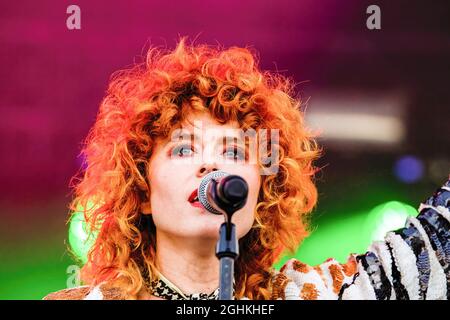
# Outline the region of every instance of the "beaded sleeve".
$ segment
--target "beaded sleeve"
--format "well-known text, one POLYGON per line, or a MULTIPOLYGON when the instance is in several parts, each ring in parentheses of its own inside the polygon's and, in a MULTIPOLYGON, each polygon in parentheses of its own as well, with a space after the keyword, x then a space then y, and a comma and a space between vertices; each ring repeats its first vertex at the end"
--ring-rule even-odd
POLYGON ((294 259, 288 261, 273 278, 273 299, 297 300, 302 299, 340 299, 349 300, 353 299, 402 300, 421 300, 450 299, 450 244, 449 239, 450 227, 450 179, 445 184, 441 187, 430 197, 420 205, 418 216, 408 218, 404 228, 387 233, 384 240, 372 243, 365 254, 358 255, 354 254, 350 255, 346 263, 342 264, 333 259, 329 259, 320 265, 313 267, 294 259))

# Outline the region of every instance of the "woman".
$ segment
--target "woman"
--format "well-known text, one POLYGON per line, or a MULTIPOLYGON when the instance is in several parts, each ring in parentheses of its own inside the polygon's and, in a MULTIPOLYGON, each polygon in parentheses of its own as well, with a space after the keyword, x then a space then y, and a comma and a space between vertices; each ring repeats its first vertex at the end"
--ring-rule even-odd
POLYGON ((449 297, 449 223, 448 200, 450 192, 449 181, 424 205, 418 218, 408 220, 406 228, 387 235, 386 241, 374 243, 366 255, 351 255, 345 265, 331 259, 313 268, 293 259, 277 272, 271 267, 284 250, 294 251, 307 235, 307 217, 317 202, 317 192, 313 182, 314 164, 320 152, 312 134, 305 128, 299 100, 293 97, 293 83, 285 77, 259 70, 254 54, 243 48, 217 49, 204 46, 189 46, 183 38, 172 53, 150 49, 145 64, 118 73, 113 77, 83 151, 87 160, 87 168, 77 185, 72 207, 74 211, 80 205, 85 208, 85 218, 97 237, 81 273, 82 279, 87 285, 50 294, 44 299, 217 299, 219 283, 219 262, 214 253, 223 216, 210 214, 197 201, 195 191, 203 177, 216 169, 242 176, 250 186, 246 205, 233 216, 239 241, 240 255, 235 265, 234 295, 236 299, 444 299, 449 297), (257 158, 250 147, 251 141, 242 136, 251 129, 257 132, 259 145, 257 158), (232 143, 222 143, 231 132, 232 143), (267 129, 277 135, 264 135, 262 129, 267 129), (264 140, 271 151, 266 156, 264 140))

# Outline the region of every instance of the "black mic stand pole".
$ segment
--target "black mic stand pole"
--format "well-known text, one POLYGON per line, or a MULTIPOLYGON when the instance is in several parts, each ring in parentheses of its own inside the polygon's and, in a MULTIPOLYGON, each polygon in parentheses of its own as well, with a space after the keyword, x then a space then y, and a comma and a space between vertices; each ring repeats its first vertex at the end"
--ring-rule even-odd
POLYGON ((219 240, 216 249, 216 255, 219 259, 220 263, 220 272, 219 295, 219 300, 233 300, 234 263, 239 254, 239 248, 236 233, 236 227, 231 221, 231 214, 226 213, 226 221, 221 225, 219 233, 219 240))

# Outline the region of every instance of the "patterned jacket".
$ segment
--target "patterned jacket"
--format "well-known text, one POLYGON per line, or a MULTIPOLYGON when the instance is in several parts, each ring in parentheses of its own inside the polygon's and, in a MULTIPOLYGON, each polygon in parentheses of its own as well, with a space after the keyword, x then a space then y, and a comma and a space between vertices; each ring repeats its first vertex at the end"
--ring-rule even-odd
MULTIPOLYGON (((408 218, 404 228, 386 234, 385 240, 372 243, 367 252, 361 255, 350 255, 346 263, 341 264, 332 258, 319 265, 312 267, 294 259, 289 260, 279 271, 274 273, 272 299, 291 300, 340 299, 349 300, 353 299, 402 300, 421 300, 450 299, 450 293, 450 180, 449 180, 419 207, 419 216, 408 218)), ((84 286, 63 290, 47 295, 44 299, 48 300, 59 299, 106 299, 128 299, 123 289, 104 283, 94 287, 84 286)))

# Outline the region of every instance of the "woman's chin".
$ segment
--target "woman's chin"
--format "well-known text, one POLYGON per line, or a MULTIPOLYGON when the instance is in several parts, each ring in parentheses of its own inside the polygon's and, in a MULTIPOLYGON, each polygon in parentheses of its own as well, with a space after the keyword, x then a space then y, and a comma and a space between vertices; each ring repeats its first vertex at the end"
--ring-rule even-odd
POLYGON ((222 221, 218 223, 205 223, 200 226, 199 227, 196 231, 195 234, 196 232, 197 237, 201 238, 205 240, 211 240, 216 241, 219 239, 219 235, 220 225, 221 225, 223 221, 222 221))
POLYGON ((199 231, 199 235, 203 237, 208 238, 218 239, 219 237, 220 225, 224 222, 222 221, 218 222, 220 223, 210 223, 203 225, 199 231))

